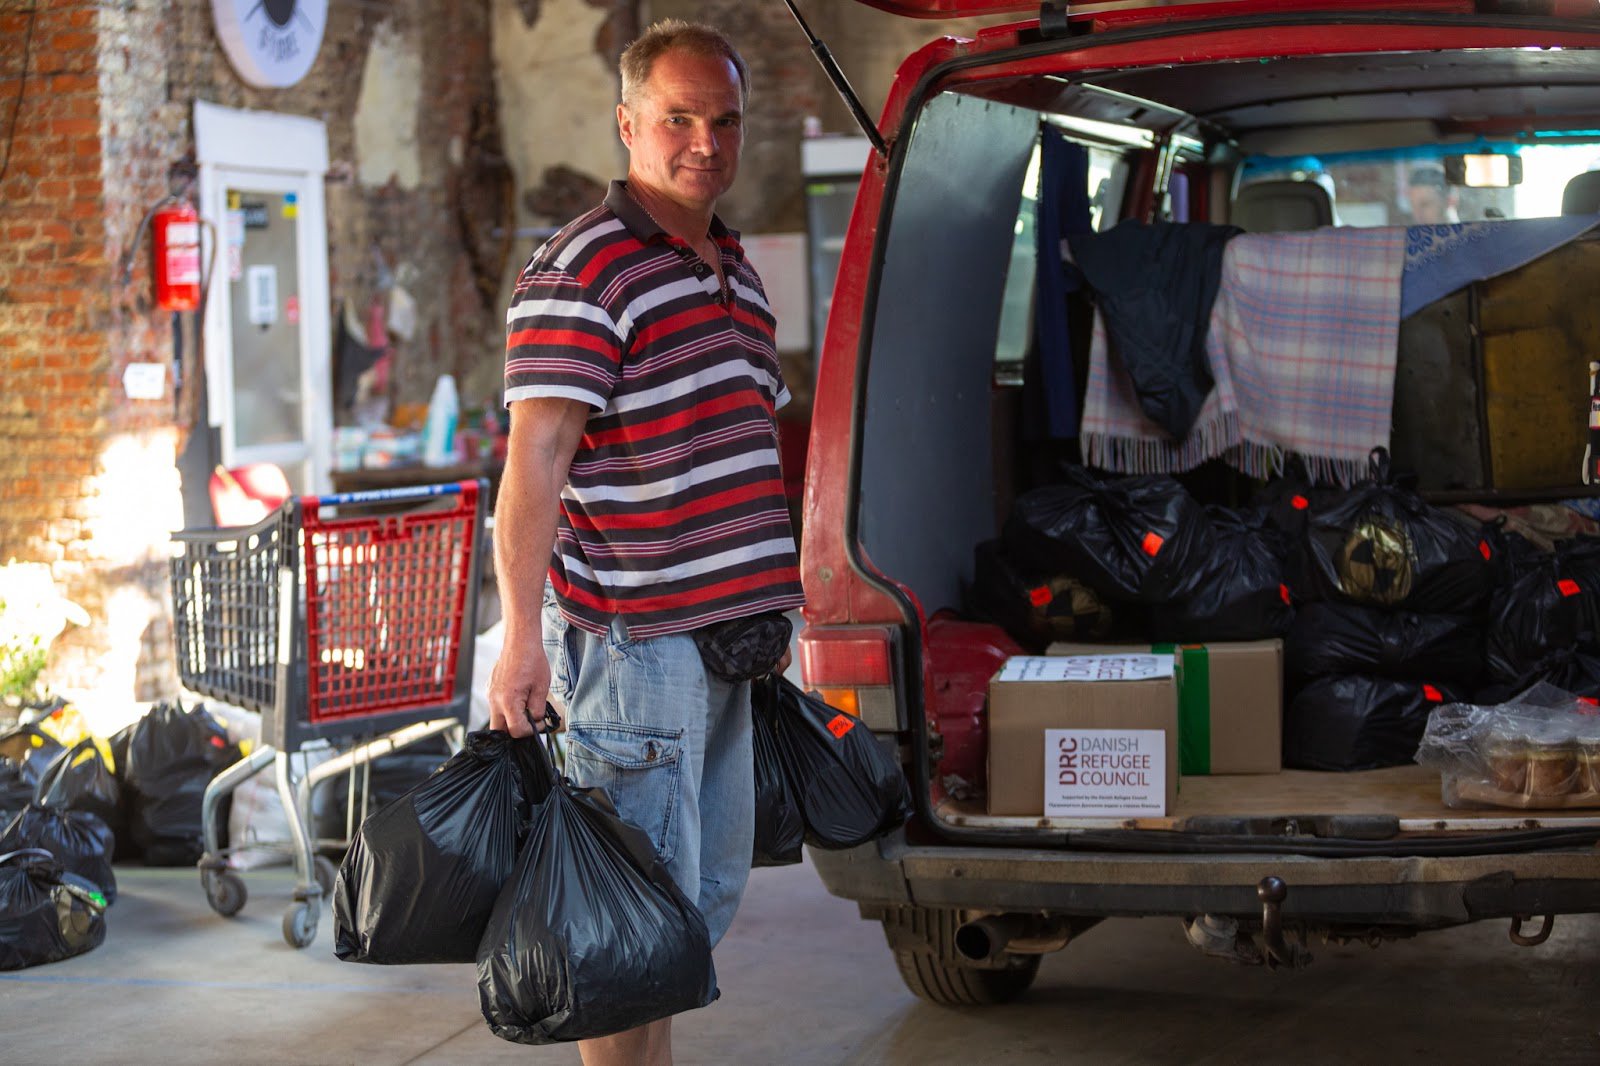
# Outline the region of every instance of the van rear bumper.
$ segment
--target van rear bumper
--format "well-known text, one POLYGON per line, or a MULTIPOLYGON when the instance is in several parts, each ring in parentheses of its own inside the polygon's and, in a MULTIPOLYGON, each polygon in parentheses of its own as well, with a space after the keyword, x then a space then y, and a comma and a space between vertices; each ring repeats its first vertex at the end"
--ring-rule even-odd
POLYGON ((1322 924, 1440 928, 1488 918, 1600 912, 1600 848, 1589 846, 1521 853, 1454 857, 1313 857, 1297 855, 1156 855, 1090 851, 909 845, 901 832, 848 851, 807 850, 828 891, 870 907, 905 905, 997 912, 1043 912, 1090 917, 1188 916, 1202 913, 1260 918, 1257 884, 1268 875, 1281 878, 1290 889, 1281 911, 1286 921, 1322 924))

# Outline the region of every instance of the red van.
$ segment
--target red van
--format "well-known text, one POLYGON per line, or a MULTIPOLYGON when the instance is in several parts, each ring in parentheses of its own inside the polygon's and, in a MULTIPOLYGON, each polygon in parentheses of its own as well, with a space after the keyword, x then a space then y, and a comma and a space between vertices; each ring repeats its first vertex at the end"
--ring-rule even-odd
MULTIPOLYGON (((982 799, 987 762, 987 691, 998 666, 1022 649, 1004 630, 969 613, 976 545, 995 538, 1014 499, 1083 451, 1073 439, 1028 430, 1028 372, 1040 309, 1037 216, 1041 130, 1087 152, 1087 203, 1095 230, 1129 219, 1242 224, 1245 230, 1390 227, 1600 212, 1600 42, 1600 9, 1569 0, 1170 0, 1036 5, 1018 0, 864 0, 886 10, 926 19, 1014 12, 1038 17, 928 44, 900 66, 879 125, 888 150, 870 159, 853 212, 820 360, 805 490, 802 559, 807 603, 799 642, 804 680, 898 748, 917 802, 905 830, 852 852, 812 852, 824 884, 882 926, 910 990, 938 1004, 993 1004, 1023 993, 1040 961, 1104 917, 1168 915, 1183 920, 1196 947, 1241 961, 1298 964, 1315 938, 1379 941, 1486 919, 1507 920, 1515 943, 1539 943, 1558 914, 1600 911, 1600 810, 1472 810, 1443 806, 1431 770, 1222 776, 1183 790, 1166 817, 1123 820, 990 816, 982 799), (1475 184, 1462 159, 1497 154, 1517 161, 1475 184), (1429 208, 1408 183, 1447 170, 1429 208)), ((1532 283, 1538 298, 1510 300, 1524 320, 1507 327, 1534 369, 1492 374, 1483 339, 1492 302, 1471 286, 1403 322, 1391 450, 1436 501, 1501 507, 1585 495, 1586 364, 1600 355, 1600 332, 1586 333, 1597 280, 1582 234, 1532 283), (1561 377, 1564 400, 1534 399, 1497 424, 1495 403, 1537 376, 1561 377)))

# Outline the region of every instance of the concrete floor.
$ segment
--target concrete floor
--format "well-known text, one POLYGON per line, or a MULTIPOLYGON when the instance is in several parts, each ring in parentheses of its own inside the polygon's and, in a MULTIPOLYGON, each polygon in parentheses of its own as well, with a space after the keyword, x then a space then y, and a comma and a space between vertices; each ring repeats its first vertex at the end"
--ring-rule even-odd
MULTIPOLYGON (((826 895, 809 866, 755 871, 745 905, 717 957, 723 999, 678 1021, 675 1042, 678 1063, 796 1064, 1093 1063, 1375 1062, 1399 1060, 1529 1066, 1600 1062, 1600 916, 1560 919, 1548 944, 1534 950, 1513 947, 1501 922, 1439 933, 1378 949, 1315 947, 1316 963, 1300 974, 1278 975, 1206 959, 1187 946, 1176 920, 1109 921, 1045 963, 1038 982, 1023 1003, 962 1012, 928 1006, 906 993, 877 927, 859 921, 853 905, 826 895)), ((479 1018, 471 966, 383 968, 339 963, 331 955, 331 918, 324 917, 316 944, 300 953, 282 943, 278 922, 290 888, 287 870, 249 873, 251 900, 243 914, 230 922, 210 913, 192 870, 119 869, 122 897, 111 911, 107 943, 83 957, 0 977, 0 1060, 8 1064, 187 1063, 577 1064, 573 1047, 531 1048, 497 1041, 479 1018)))

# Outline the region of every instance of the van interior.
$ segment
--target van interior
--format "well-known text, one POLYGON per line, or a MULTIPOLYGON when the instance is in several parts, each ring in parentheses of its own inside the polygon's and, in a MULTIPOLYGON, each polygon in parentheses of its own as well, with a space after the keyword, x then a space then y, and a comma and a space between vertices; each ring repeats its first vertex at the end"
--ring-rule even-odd
MULTIPOLYGON (((973 609, 977 547, 999 538, 1018 496, 1060 477, 1063 467, 1089 464, 1078 434, 1053 424, 1028 363, 1038 356, 1041 137, 1054 135, 1087 155, 1089 220, 1102 233, 1126 219, 1235 225, 1246 233, 1336 233, 1365 229, 1600 215, 1600 51, 1485 48, 1458 52, 1405 52, 1273 58, 985 78, 969 69, 952 88, 934 89, 906 126, 885 196, 860 419, 853 522, 863 560, 901 590, 924 624, 925 675, 949 690, 931 713, 937 771, 930 775, 931 806, 948 831, 1172 829, 1242 832, 1294 818, 1345 818, 1346 831, 1405 838, 1600 824, 1600 810, 1469 810, 1443 804, 1438 772, 1415 764, 1344 773, 1289 769, 1277 774, 1183 777, 1175 809, 1162 818, 1058 820, 986 814, 985 673, 970 669, 972 647, 1037 653, 973 609), (1484 157, 1501 172, 1476 180, 1461 169, 1484 157)), ((1393 467, 1431 504, 1488 520, 1510 508, 1570 503, 1580 517, 1597 497, 1582 477, 1592 360, 1600 357, 1600 236, 1579 226, 1575 236, 1498 276, 1470 280, 1399 321, 1390 450, 1393 467)), ((1243 506, 1298 464, 1289 454, 1252 473, 1215 458, 1175 474, 1199 503, 1243 506)), ((1062 292, 1081 404, 1094 311, 1090 292, 1062 292)))

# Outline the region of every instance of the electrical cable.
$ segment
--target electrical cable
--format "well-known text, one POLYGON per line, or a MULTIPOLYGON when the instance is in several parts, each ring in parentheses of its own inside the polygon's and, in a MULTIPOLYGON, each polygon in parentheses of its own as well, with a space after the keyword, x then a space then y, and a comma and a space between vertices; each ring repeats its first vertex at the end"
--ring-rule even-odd
POLYGON ((29 17, 24 41, 22 71, 19 78, 19 87, 6 134, 4 156, 0 160, 0 183, 4 182, 12 155, 16 131, 27 86, 28 70, 31 59, 31 44, 38 15, 40 0, 36 0, 29 10, 29 17))

